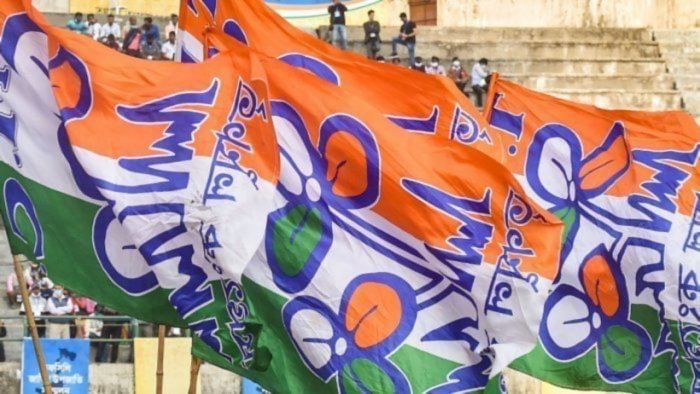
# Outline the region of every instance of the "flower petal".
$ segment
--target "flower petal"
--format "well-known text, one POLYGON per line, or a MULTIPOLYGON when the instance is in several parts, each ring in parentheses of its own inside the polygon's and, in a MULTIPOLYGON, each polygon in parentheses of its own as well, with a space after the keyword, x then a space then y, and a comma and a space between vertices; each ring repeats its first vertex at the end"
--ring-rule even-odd
POLYGON ((600 317, 595 315, 586 301, 587 296, 577 289, 569 285, 558 285, 548 298, 546 302, 543 317, 543 323, 540 327, 540 340, 546 351, 556 359, 563 361, 574 359, 594 345, 598 338, 596 328, 601 325, 600 317))
POLYGON ((587 193, 588 198, 596 196, 602 193, 615 183, 626 171, 629 167, 630 163, 630 158, 629 151, 624 136, 624 126, 620 123, 615 123, 605 141, 585 158, 579 172, 580 188, 587 193))
POLYGON ((526 167, 526 175, 529 183, 538 196, 560 208, 569 205, 576 197, 575 176, 578 172, 581 156, 581 146, 575 134, 563 125, 552 124, 543 127, 536 133, 535 138, 529 149, 526 167))
POLYGON ((366 282, 359 285, 350 297, 345 317, 345 324, 348 331, 353 332, 356 345, 362 348, 370 347, 381 342, 390 336, 399 326, 403 312, 401 300, 399 294, 389 285, 377 282, 366 282))
POLYGON ((330 362, 332 357, 332 350, 330 341, 334 335, 334 331, 331 323, 325 316, 317 311, 310 309, 303 309, 292 316, 289 324, 289 328, 292 337, 300 351, 306 359, 315 369, 319 369, 330 362))
POLYGON ((653 350, 653 346, 650 336, 643 327, 632 321, 625 321, 618 325, 610 326, 600 338, 597 356, 601 377, 610 382, 617 383, 631 379, 642 373, 650 362, 653 350))
POLYGON ((610 263, 603 255, 597 254, 592 256, 584 262, 583 271, 583 283, 587 294, 591 299, 595 305, 600 307, 605 315, 611 317, 616 314, 620 306, 620 296, 618 290, 618 285, 611 270, 610 263))

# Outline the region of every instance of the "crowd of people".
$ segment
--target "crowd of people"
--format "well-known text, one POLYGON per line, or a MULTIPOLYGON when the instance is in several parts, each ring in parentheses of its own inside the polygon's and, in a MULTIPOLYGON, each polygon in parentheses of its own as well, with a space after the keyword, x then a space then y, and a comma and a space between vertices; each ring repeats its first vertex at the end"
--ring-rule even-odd
MULTIPOLYGON (((119 354, 119 345, 121 340, 129 338, 129 328, 130 318, 120 318, 117 312, 96 303, 92 300, 74 293, 53 281, 47 276, 45 266, 32 262, 24 271, 23 275, 29 291, 29 301, 37 326, 37 330, 40 337, 63 339, 71 338, 92 339, 101 339, 93 342, 95 350, 95 362, 117 362, 119 354), (111 346, 111 351, 107 351, 107 346, 111 346), (112 317, 105 320, 105 316, 112 317)), ((20 316, 26 314, 18 278, 14 271, 8 275, 6 284, 7 298, 10 308, 19 309, 20 316)))
MULTIPOLYGON (((409 19, 406 13, 400 13, 399 17, 401 22, 398 36, 391 38, 392 51, 388 58, 389 63, 399 66, 405 66, 398 54, 398 46, 405 46, 408 56, 408 67, 414 70, 428 74, 445 76, 453 80, 459 90, 468 96, 473 95, 475 103, 478 107, 482 107, 484 96, 488 89, 490 72, 487 59, 483 58, 473 64, 469 73, 458 56, 452 59, 449 67, 445 68, 438 57, 433 56, 427 65, 422 57, 415 55, 418 32, 417 24, 409 19)), ((344 51, 348 46, 348 37, 345 14, 349 9, 339 0, 332 0, 332 4, 327 8, 330 16, 329 36, 325 39, 344 51)), ((363 24, 365 53, 366 57, 386 64, 387 58, 380 54, 382 40, 380 36, 382 26, 375 19, 375 10, 368 10, 368 20, 363 24)))
POLYGON ((151 17, 145 17, 140 25, 136 16, 130 16, 126 25, 122 27, 113 14, 109 14, 105 23, 100 23, 94 14, 88 14, 84 22, 82 12, 77 12, 72 19, 67 22, 66 28, 77 33, 87 35, 109 47, 132 56, 152 60, 160 60, 173 61, 175 57, 178 26, 178 14, 172 14, 170 20, 164 30, 164 36, 161 36, 160 30, 151 17))

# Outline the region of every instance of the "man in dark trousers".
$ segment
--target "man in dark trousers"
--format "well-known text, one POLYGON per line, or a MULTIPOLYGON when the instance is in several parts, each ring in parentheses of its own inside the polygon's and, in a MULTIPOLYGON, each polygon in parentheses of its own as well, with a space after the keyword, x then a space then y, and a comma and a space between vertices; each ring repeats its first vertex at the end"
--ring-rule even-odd
POLYGON ((414 65, 415 59, 416 31, 417 27, 415 23, 407 18, 407 13, 401 13, 400 16, 402 23, 399 36, 394 38, 392 41, 392 56, 397 56, 397 43, 407 47, 409 56, 409 65, 414 65))
POLYGON ((338 0, 333 0, 333 4, 328 7, 328 12, 330 15, 330 23, 332 31, 332 41, 333 45, 344 50, 347 48, 347 32, 345 18, 345 12, 347 11, 347 7, 338 0))
POLYGON ((363 24, 363 27, 365 35, 365 39, 364 41, 366 52, 368 59, 375 59, 377 54, 379 51, 379 45, 381 41, 380 36, 380 30, 381 28, 379 22, 374 20, 374 11, 370 10, 368 13, 368 21, 363 24))

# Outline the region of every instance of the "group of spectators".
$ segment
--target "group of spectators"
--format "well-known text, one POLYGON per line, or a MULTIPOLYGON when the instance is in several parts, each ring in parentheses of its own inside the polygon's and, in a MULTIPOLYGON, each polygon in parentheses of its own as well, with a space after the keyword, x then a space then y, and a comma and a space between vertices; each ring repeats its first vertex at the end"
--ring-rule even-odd
MULTIPOLYGON (((119 349, 119 341, 128 337, 128 325, 130 318, 102 321, 101 316, 118 316, 117 312, 97 304, 91 299, 76 294, 58 284, 54 284, 52 280, 48 277, 44 266, 31 262, 23 273, 24 278, 29 290, 29 301, 37 326, 37 330, 40 337, 65 339, 70 338, 113 340, 112 342, 103 341, 95 342, 96 351, 95 362, 107 362, 107 345, 112 345, 108 360, 113 363, 117 361, 119 349)), ((26 315, 21 293, 19 281, 16 272, 8 274, 6 286, 8 302, 11 308, 20 308, 20 315, 26 315)))
MULTIPOLYGON (((487 59, 483 58, 473 65, 470 73, 466 70, 458 57, 453 58, 450 65, 447 69, 441 64, 439 57, 433 56, 429 63, 425 64, 423 58, 415 56, 417 32, 417 25, 407 17, 407 13, 400 13, 401 24, 398 36, 391 39, 392 51, 389 57, 391 63, 398 66, 403 64, 398 56, 397 51, 399 45, 407 47, 408 56, 408 67, 414 70, 428 74, 445 76, 453 80, 458 88, 467 95, 473 94, 475 103, 479 107, 483 107, 483 97, 488 89, 490 72, 487 59)), ((330 35, 327 39, 335 46, 344 50, 348 47, 348 38, 345 15, 348 9, 340 0, 332 0, 332 4, 327 8, 330 16, 330 35)), ((381 41, 381 26, 375 19, 375 13, 372 9, 367 12, 368 20, 363 24, 365 53, 368 58, 384 63, 388 60, 379 54, 381 41)))
POLYGON ((136 16, 130 16, 127 25, 122 27, 113 14, 109 14, 105 23, 101 24, 94 14, 87 14, 87 21, 83 21, 83 14, 79 12, 66 24, 66 28, 77 33, 87 35, 111 48, 129 55, 150 60, 174 60, 176 49, 176 43, 178 24, 178 14, 172 14, 169 22, 165 27, 165 41, 163 41, 158 27, 151 17, 145 17, 140 25, 136 16))

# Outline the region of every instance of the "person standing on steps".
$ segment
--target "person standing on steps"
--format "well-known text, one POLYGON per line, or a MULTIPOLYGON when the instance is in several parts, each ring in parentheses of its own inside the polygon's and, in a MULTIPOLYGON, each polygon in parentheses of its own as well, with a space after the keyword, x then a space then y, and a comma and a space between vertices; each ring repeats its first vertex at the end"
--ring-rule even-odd
POLYGON ((471 76, 472 87, 475 97, 476 105, 479 109, 483 107, 483 95, 487 93, 488 87, 488 79, 490 72, 488 66, 488 61, 486 58, 482 58, 476 63, 475 63, 472 69, 471 76))
POLYGON ((345 19, 345 12, 347 12, 347 7, 338 0, 333 0, 333 4, 328 7, 328 12, 330 15, 330 24, 332 31, 332 41, 333 45, 344 50, 347 48, 347 31, 345 19))
POLYGON ((381 28, 379 22, 374 20, 374 10, 370 10, 368 13, 368 21, 363 24, 364 34, 365 32, 365 38, 364 42, 366 51, 366 55, 368 59, 375 59, 377 54, 380 50, 379 45, 381 42, 380 35, 380 30, 381 28))

